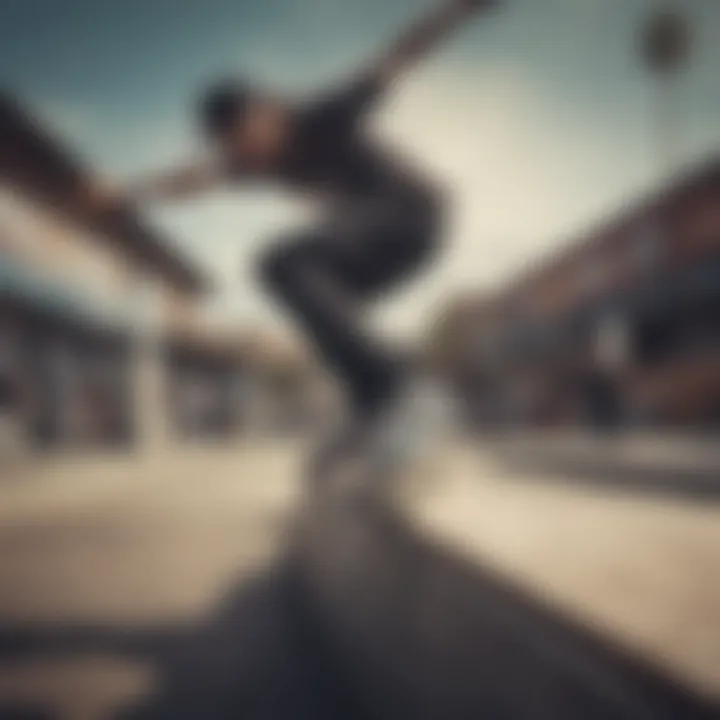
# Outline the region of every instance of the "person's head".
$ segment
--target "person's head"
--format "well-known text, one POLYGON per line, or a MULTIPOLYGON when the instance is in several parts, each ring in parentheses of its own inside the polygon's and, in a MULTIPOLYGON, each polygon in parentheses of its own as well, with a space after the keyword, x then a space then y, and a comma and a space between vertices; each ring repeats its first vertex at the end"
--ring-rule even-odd
POLYGON ((200 126, 206 139, 248 167, 262 168, 272 164, 281 154, 286 142, 289 130, 289 113, 282 103, 256 90, 242 81, 231 79, 213 85, 202 97, 199 104, 200 126))

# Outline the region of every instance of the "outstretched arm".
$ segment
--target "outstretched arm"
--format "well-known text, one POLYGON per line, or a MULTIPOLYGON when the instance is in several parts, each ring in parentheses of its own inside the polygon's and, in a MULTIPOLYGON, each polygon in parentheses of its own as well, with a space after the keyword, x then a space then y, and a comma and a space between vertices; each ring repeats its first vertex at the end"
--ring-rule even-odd
POLYGON ((145 179, 131 184, 127 191, 130 198, 137 202, 147 202, 180 199, 199 194, 209 190, 221 183, 222 177, 216 168, 211 165, 196 164, 174 169, 156 176, 145 179))
POLYGON ((96 212, 132 207, 138 204, 186 198, 207 191, 220 184, 223 179, 223 174, 211 164, 204 165, 199 163, 175 169, 131 183, 118 190, 91 183, 85 188, 84 203, 91 211, 96 212))
POLYGON ((398 76, 424 57, 442 40, 453 31, 471 18, 474 13, 495 7, 499 0, 445 0, 445 2, 429 13, 407 31, 400 35, 387 53, 380 58, 371 68, 368 77, 383 85, 390 83, 398 76))

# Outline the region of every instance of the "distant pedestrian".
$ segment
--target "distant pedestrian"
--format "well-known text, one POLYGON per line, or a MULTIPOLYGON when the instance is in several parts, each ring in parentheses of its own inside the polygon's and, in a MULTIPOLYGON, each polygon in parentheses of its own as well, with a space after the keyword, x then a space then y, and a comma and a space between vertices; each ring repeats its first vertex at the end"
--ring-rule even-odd
POLYGON ((18 378, 9 367, 0 365, 0 479, 6 479, 18 472, 23 454, 24 442, 21 419, 21 402, 18 378))

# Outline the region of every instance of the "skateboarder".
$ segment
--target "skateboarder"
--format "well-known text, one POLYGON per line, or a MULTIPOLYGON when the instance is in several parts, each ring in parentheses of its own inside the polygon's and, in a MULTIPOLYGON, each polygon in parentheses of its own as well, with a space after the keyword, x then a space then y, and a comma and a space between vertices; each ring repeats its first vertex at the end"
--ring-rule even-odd
POLYGON ((221 183, 271 181, 321 198, 325 208, 324 221, 313 227, 292 232, 272 243, 258 264, 260 281, 271 295, 293 316, 329 368, 344 385, 353 411, 353 427, 388 438, 387 427, 398 427, 408 416, 408 374, 398 359, 363 324, 362 313, 370 299, 397 288, 401 282, 428 266, 437 251, 442 224, 442 199, 436 187, 369 140, 364 131, 366 116, 393 82, 449 32, 470 19, 474 12, 495 5, 491 0, 448 0, 400 37, 388 53, 349 84, 303 105, 294 105, 235 78, 223 81, 205 91, 198 105, 201 128, 214 156, 209 162, 178 169, 138 185, 121 194, 131 202, 190 196, 221 183))

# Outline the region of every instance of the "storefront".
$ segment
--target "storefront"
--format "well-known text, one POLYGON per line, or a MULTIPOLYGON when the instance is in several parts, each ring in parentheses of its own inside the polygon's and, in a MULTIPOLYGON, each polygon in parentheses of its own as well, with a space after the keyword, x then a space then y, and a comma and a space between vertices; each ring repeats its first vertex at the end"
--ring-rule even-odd
POLYGON ((0 334, 0 356, 4 356, 4 385, 13 389, 15 412, 32 444, 45 448, 125 445, 137 439, 152 447, 164 440, 166 367, 151 348, 161 344, 170 296, 182 298, 187 305, 195 304, 208 287, 204 276, 128 209, 93 220, 78 212, 77 201, 91 174, 38 121, 12 100, 0 97, 0 334))
POLYGON ((37 447, 106 445, 127 444, 133 437, 133 424, 130 400, 132 345, 128 330, 117 318, 91 316, 91 301, 82 302, 78 296, 22 271, 0 255, 0 336, 6 381, 13 387, 14 409, 18 423, 30 444, 37 447))

